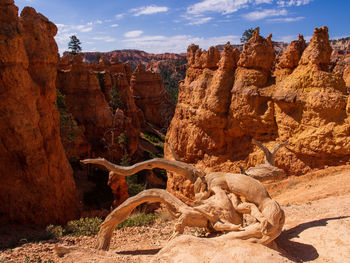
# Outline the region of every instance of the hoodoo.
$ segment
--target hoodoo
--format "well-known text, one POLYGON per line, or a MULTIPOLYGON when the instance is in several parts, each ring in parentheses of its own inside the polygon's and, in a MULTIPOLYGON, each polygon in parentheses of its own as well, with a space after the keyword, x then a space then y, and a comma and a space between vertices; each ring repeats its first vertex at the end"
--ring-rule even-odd
POLYGON ((58 49, 54 39, 57 32, 56 26, 32 8, 25 7, 18 18, 18 9, 12 0, 0 0, 0 7, 0 148, 0 174, 1 178, 0 191, 0 221, 36 224, 64 223, 79 216, 79 206, 72 171, 62 146, 59 134, 59 114, 55 106, 56 96, 55 80, 58 49))

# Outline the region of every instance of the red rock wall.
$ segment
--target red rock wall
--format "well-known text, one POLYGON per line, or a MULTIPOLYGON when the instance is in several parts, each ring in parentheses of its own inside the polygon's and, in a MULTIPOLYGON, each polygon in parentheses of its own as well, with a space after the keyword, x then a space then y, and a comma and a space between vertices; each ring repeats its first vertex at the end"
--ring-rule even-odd
MULTIPOLYGON (((114 60, 110 62, 102 58, 99 64, 83 64, 81 56, 77 55, 73 58, 67 57, 62 59, 59 67, 57 80, 56 84, 59 90, 64 94, 68 112, 72 114, 83 131, 83 135, 86 140, 91 146, 91 152, 85 152, 85 157, 103 157, 113 162, 118 163, 124 158, 131 158, 137 150, 139 138, 140 130, 139 109, 136 107, 130 87, 130 78, 128 65, 114 60), (117 93, 119 103, 118 108, 114 111, 109 103, 112 89, 117 93), (124 142, 120 143, 120 136, 123 136, 124 142)), ((113 206, 120 204, 128 197, 128 188, 125 180, 119 180, 110 185, 115 198, 113 206)), ((65 142, 66 151, 72 148, 76 150, 70 152, 76 152, 79 147, 79 140, 65 142)))
MULTIPOLYGON (((122 147, 118 142, 118 136, 125 130, 132 130, 131 121, 125 121, 123 116, 121 117, 114 114, 106 100, 105 96, 101 89, 97 74, 96 68, 82 63, 82 58, 78 55, 75 56, 71 65, 66 66, 60 65, 56 83, 58 89, 64 94, 68 112, 72 114, 79 125, 84 131, 84 136, 89 144, 91 144, 91 153, 85 153, 95 157, 99 156, 104 157, 114 161, 120 160, 124 153, 122 147)), ((133 151, 128 153, 132 155, 133 151)), ((137 141, 135 148, 137 148, 137 141)), ((75 142, 71 142, 73 145, 75 142)))
POLYGON ((57 31, 56 26, 32 8, 26 8, 22 11, 21 18, 18 17, 18 9, 11 0, 0 0, 0 7, 0 135, 0 175, 1 179, 0 190, 0 223, 11 222, 37 224, 62 223, 79 216, 79 207, 77 199, 75 185, 72 175, 72 170, 64 152, 60 139, 59 128, 59 115, 55 106, 56 96, 55 84, 57 55, 58 51, 54 38, 57 31))
MULTIPOLYGON (((198 46, 190 45, 187 55, 189 66, 184 82, 180 87, 178 104, 166 137, 165 156, 171 159, 176 155, 184 161, 190 163, 207 172, 214 171, 239 172, 238 165, 248 168, 264 162, 263 152, 251 143, 253 138, 262 142, 271 148, 281 141, 289 140, 287 147, 281 149, 276 156, 276 165, 285 170, 288 175, 297 175, 329 165, 337 165, 350 161, 350 133, 349 102, 344 81, 341 76, 328 72, 331 50, 328 40, 328 28, 317 28, 306 50, 301 39, 286 50, 278 68, 288 68, 289 72, 277 81, 271 76, 275 57, 270 35, 266 40, 256 32, 249 42, 245 44, 237 62, 237 51, 227 44, 219 62, 215 55, 210 56, 210 63, 203 64, 203 53, 198 46)), ((187 202, 193 195, 193 186, 178 175, 169 173, 168 189, 187 202)), ((216 54, 212 48, 208 53, 216 54)))
MULTIPOLYGON (((343 74, 343 77, 347 87, 349 87, 350 90, 350 87, 350 65, 346 67, 343 74)), ((348 92, 350 92, 350 91, 349 89, 348 92)))
POLYGON ((161 76, 157 73, 153 73, 149 71, 145 71, 142 65, 139 65, 135 70, 132 75, 130 83, 131 88, 137 107, 141 109, 144 115, 145 121, 149 122, 152 124, 165 129, 169 126, 171 120, 174 113, 175 106, 170 102, 170 97, 166 91, 163 84, 161 76))

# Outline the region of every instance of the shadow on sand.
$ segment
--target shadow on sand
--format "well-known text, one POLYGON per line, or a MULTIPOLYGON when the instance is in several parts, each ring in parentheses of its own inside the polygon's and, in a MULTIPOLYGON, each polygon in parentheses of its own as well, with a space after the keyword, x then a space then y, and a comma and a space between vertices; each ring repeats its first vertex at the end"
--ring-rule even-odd
POLYGON ((300 242, 291 241, 291 239, 298 237, 300 233, 307 229, 314 227, 326 226, 329 220, 338 220, 350 217, 350 216, 342 216, 340 217, 335 217, 322 219, 303 223, 288 230, 283 231, 279 237, 275 240, 279 248, 283 250, 289 259, 295 262, 306 262, 311 261, 317 259, 319 255, 315 247, 309 244, 299 243, 300 242))
POLYGON ((151 249, 139 250, 135 250, 129 251, 131 250, 123 251, 116 252, 117 254, 126 255, 154 255, 158 253, 161 249, 162 248, 157 248, 159 249, 151 249))

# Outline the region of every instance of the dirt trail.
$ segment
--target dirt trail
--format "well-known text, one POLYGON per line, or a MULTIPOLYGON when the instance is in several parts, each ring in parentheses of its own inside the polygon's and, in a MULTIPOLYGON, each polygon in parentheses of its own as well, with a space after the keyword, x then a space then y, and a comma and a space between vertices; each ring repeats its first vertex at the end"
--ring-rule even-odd
MULTIPOLYGON (((283 233, 276 241, 281 250, 288 254, 290 258, 296 262, 335 262, 339 263, 350 262, 350 166, 330 168, 298 177, 287 179, 278 183, 272 183, 267 186, 274 199, 281 203, 286 214, 286 222, 283 233)), ((173 229, 174 221, 160 222, 150 227, 134 227, 122 229, 114 232, 110 252, 95 252, 94 247, 96 237, 83 237, 77 238, 69 237, 37 243, 28 243, 14 249, 0 252, 0 262, 25 262, 27 257, 35 262, 38 256, 43 261, 51 259, 46 262, 106 262, 149 262, 154 255, 167 243, 173 229), (77 250, 61 258, 56 255, 53 250, 55 244, 66 246, 75 246, 77 250)), ((186 233, 194 233, 194 229, 187 229, 186 233)))

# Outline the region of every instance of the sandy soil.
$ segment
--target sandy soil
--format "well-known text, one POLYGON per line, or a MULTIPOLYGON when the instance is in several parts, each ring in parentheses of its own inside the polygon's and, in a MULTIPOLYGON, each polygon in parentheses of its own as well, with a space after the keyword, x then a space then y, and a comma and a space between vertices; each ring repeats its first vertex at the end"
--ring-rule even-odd
MULTIPOLYGON (((278 183, 271 183, 267 186, 273 198, 282 204, 286 214, 286 223, 283 232, 276 242, 281 251, 290 259, 296 262, 350 262, 350 165, 330 168, 298 177, 290 178, 278 183)), ((15 248, 0 251, 0 262, 111 262, 149 262, 152 258, 168 241, 173 229, 174 221, 166 221, 160 218, 157 223, 149 227, 129 227, 114 232, 110 252, 101 252, 94 250, 96 237, 66 237, 56 240, 51 240, 38 243, 27 243, 15 248), (76 249, 63 257, 58 257, 53 248, 57 244, 61 246, 73 247, 76 249)), ((196 234, 197 229, 186 229, 187 234, 196 234)), ((6 237, 1 235, 0 242, 6 242, 6 237)), ((17 229, 17 232, 23 232, 25 229, 17 229)))

